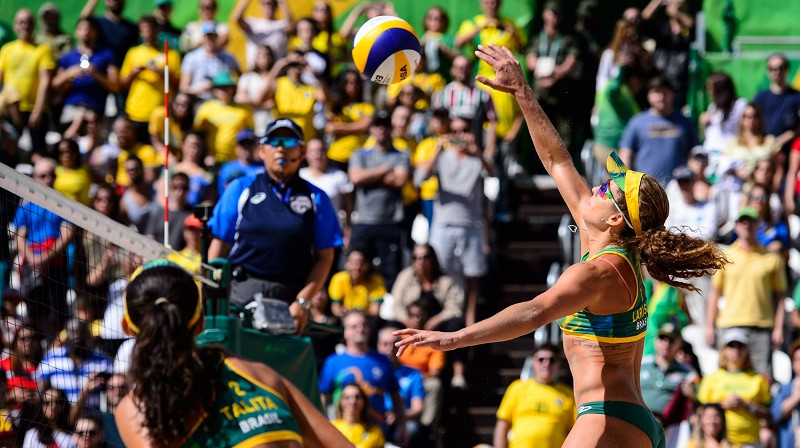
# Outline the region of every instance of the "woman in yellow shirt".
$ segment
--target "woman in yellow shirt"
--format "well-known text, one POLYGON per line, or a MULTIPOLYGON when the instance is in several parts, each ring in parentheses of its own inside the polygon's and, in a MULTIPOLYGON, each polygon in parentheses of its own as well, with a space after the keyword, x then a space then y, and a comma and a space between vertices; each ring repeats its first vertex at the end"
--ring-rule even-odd
POLYGON ((373 269, 371 258, 364 249, 354 248, 349 251, 345 264, 345 270, 337 273, 331 278, 329 289, 332 313, 341 318, 350 310, 360 310, 374 316, 378 316, 386 290, 382 276, 373 269))
POLYGON ((78 201, 85 205, 90 205, 89 192, 91 181, 88 169, 81 161, 80 149, 76 141, 69 139, 62 139, 57 146, 57 152, 58 164, 56 167, 56 177, 54 189, 68 197, 78 201))
POLYGON ((336 87, 333 91, 334 96, 330 116, 325 128, 325 133, 333 138, 328 151, 328 157, 332 166, 347 171, 350 156, 356 150, 363 146, 367 138, 367 132, 371 124, 375 109, 373 105, 364 101, 363 94, 363 83, 357 71, 350 69, 342 74, 336 87))
POLYGON ((381 428, 371 420, 371 409, 365 393, 357 384, 348 384, 343 389, 337 407, 337 418, 330 422, 357 448, 382 448, 386 442, 381 428))

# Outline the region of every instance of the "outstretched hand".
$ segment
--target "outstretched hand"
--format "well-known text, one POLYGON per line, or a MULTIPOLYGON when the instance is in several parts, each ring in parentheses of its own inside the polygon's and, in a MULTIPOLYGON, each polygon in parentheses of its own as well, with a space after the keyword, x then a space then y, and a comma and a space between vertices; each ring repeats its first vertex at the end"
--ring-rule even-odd
POLYGON ((452 350, 459 348, 457 344, 455 336, 452 332, 440 332, 407 328, 405 329, 396 331, 392 333, 395 336, 401 336, 404 338, 394 344, 398 348, 397 357, 401 356, 404 351, 410 346, 420 347, 427 346, 442 351, 452 350))
POLYGON ((480 44, 474 54, 479 58, 488 64, 495 70, 496 74, 495 79, 490 79, 479 74, 476 78, 477 81, 493 89, 504 92, 513 94, 527 86, 521 67, 520 63, 509 49, 490 43, 486 46, 480 44))

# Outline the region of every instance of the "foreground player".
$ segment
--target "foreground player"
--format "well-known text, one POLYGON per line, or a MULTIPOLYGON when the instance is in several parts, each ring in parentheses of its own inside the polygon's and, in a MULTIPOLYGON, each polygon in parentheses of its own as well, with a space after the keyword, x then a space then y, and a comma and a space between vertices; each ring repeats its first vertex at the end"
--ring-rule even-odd
POLYGON ((222 447, 245 446, 255 448, 353 447, 303 395, 294 385, 265 365, 235 357, 218 348, 197 348, 194 339, 203 329, 202 308, 197 286, 186 271, 168 262, 153 262, 127 285, 125 301, 124 330, 137 336, 129 373, 131 391, 115 409, 115 419, 125 445, 130 448, 145 447, 222 447))
POLYGON ((494 89, 513 94, 522 109, 538 155, 557 186, 580 230, 582 261, 568 268, 552 288, 531 300, 510 306, 492 317, 456 332, 447 333, 406 329, 396 333, 409 336, 397 343, 401 353, 411 344, 445 350, 511 339, 530 332, 557 318, 564 333, 563 345, 574 379, 575 400, 578 406, 578 419, 563 446, 568 447, 659 448, 665 445, 663 430, 643 403, 639 379, 647 316, 646 299, 639 264, 644 264, 653 278, 677 287, 694 289, 690 284, 677 280, 709 275, 727 261, 713 244, 665 229, 664 223, 669 211, 668 199, 662 187, 650 176, 627 169, 615 153, 610 156, 607 164, 611 179, 590 190, 578 173, 569 154, 526 83, 518 62, 509 50, 491 44, 479 47, 475 54, 494 68, 497 74, 494 81, 478 75, 478 81, 494 89))

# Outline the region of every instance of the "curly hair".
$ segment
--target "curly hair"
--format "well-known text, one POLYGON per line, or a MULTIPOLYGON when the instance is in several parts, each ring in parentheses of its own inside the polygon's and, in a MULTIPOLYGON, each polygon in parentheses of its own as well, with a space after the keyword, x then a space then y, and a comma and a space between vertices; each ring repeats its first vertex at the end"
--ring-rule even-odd
MULTIPOLYGON (((686 235, 676 228, 667 229, 664 224, 669 213, 669 202, 665 191, 653 177, 644 174, 640 184, 639 201, 642 235, 637 236, 632 229, 626 227, 618 238, 617 244, 639 255, 641 262, 654 279, 678 288, 699 292, 698 288, 688 282, 678 280, 709 276, 729 262, 722 251, 715 243, 686 235)), ((625 198, 621 197, 615 201, 625 215, 629 215, 625 198)))
POLYGON ((145 269, 126 288, 126 305, 129 319, 139 329, 132 357, 128 380, 131 385, 134 402, 144 417, 144 423, 153 446, 160 447, 172 446, 181 442, 198 411, 208 411, 212 404, 215 378, 224 358, 224 352, 217 348, 197 348, 194 339, 194 325, 190 327, 199 299, 199 291, 190 274, 173 264, 145 269))

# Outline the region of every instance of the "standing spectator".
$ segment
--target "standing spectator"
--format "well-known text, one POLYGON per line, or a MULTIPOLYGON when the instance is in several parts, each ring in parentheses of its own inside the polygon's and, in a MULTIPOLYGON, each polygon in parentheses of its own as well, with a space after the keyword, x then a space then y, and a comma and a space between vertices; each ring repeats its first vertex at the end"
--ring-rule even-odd
POLYGON ((217 191, 219 196, 221 196, 230 182, 237 178, 241 177, 254 176, 265 171, 264 164, 258 156, 256 152, 257 146, 256 137, 252 129, 247 128, 237 132, 235 139, 236 143, 236 159, 223 163, 220 168, 217 177, 217 191))
POLYGON ((344 385, 339 399, 336 404, 336 417, 331 422, 345 437, 349 441, 354 444, 355 448, 382 448, 385 444, 385 437, 380 426, 376 424, 374 413, 369 400, 362 387, 355 383, 344 385))
POLYGON ((120 209, 122 214, 129 222, 135 226, 140 233, 144 232, 145 226, 150 214, 156 207, 155 189, 153 183, 145 180, 143 163, 138 157, 133 156, 125 160, 123 167, 127 176, 129 177, 130 183, 125 190, 120 199, 120 209))
POLYGON ((216 191, 213 173, 205 165, 208 159, 204 141, 202 136, 194 132, 188 132, 185 138, 181 153, 180 162, 171 168, 176 172, 181 172, 186 174, 189 179, 189 188, 186 200, 188 205, 192 207, 203 202, 215 202, 216 196, 216 191))
POLYGON ((644 73, 633 64, 629 64, 620 67, 618 76, 609 79, 602 88, 598 90, 595 99, 595 110, 597 122, 594 132, 593 149, 593 155, 598 166, 602 167, 611 152, 619 150, 619 145, 627 123, 641 111, 637 99, 644 86, 645 79, 644 73))
POLYGON ((438 194, 438 178, 432 176, 425 179, 427 173, 419 168, 429 165, 436 155, 439 147, 449 135, 449 110, 442 108, 437 108, 432 111, 428 119, 426 132, 429 136, 424 139, 418 144, 411 161, 415 168, 414 175, 414 186, 419 188, 422 215, 428 220, 429 228, 433 218, 434 201, 438 194))
POLYGON ((562 11, 558 2, 548 1, 545 5, 542 13, 543 27, 538 36, 531 39, 526 59, 526 66, 532 74, 532 87, 536 98, 553 124, 575 160, 580 156, 576 152, 582 143, 573 141, 573 134, 576 124, 571 118, 576 99, 575 92, 578 87, 574 74, 581 58, 580 49, 574 37, 563 32, 561 28, 562 20, 562 11))
POLYGON ((93 349, 91 335, 88 323, 77 318, 71 318, 65 326, 66 337, 46 352, 34 375, 35 379, 42 389, 45 384, 64 391, 70 403, 76 403, 84 383, 92 373, 111 373, 111 358, 93 349))
MULTIPOLYGON (((72 240, 75 231, 73 225, 51 211, 31 202, 23 202, 17 209, 11 227, 16 235, 16 246, 21 258, 21 274, 22 292, 25 297, 30 321, 35 328, 50 337, 54 336, 64 323, 68 314, 66 295, 69 284, 69 276, 66 252, 67 246, 72 240)), ((35 163, 33 176, 35 180, 50 188, 54 186, 56 163, 51 159, 42 158, 35 163)))
MULTIPOLYGON (((113 65, 121 68, 127 51, 138 43, 138 30, 136 25, 124 18, 122 14, 125 6, 125 0, 104 0, 105 12, 102 16, 97 17, 100 33, 97 41, 111 50, 114 57, 113 65)), ((91 17, 99 0, 88 0, 80 13, 80 18, 91 17)), ((116 108, 118 112, 123 111, 127 94, 127 89, 120 89, 115 96, 116 108)))
MULTIPOLYGON (((194 110, 195 98, 191 95, 184 92, 178 92, 171 100, 169 115, 169 148, 171 152, 170 157, 181 154, 185 136, 192 128, 194 120, 194 110)), ((158 154, 162 154, 166 156, 166 149, 164 141, 166 111, 162 107, 158 107, 152 113, 149 121, 148 132, 150 136, 150 143, 158 154)))
POLYGON ((327 83, 330 83, 330 63, 327 56, 314 47, 314 41, 318 33, 317 25, 313 18, 307 17, 298 20, 295 25, 295 36, 290 39, 287 47, 289 51, 295 51, 301 54, 306 61, 310 70, 309 73, 304 74, 309 80, 313 80, 313 77, 317 77, 327 83))
POLYGON ((14 39, 14 32, 11 26, 3 19, 0 23, 0 47, 10 42, 14 39))
POLYGON ((689 11, 688 3, 683 0, 651 0, 641 13, 642 25, 645 35, 655 40, 656 47, 653 55, 654 65, 673 86, 675 93, 673 100, 673 105, 678 111, 685 105, 687 96, 689 67, 689 55, 690 47, 695 38, 694 33, 694 18, 689 11), (662 5, 665 17, 655 16, 662 5))
MULTIPOLYGON (((693 431, 692 437, 684 448, 704 448, 709 446, 723 448, 733 448, 734 445, 730 442, 727 436, 727 430, 725 412, 720 404, 713 403, 700 405, 696 414, 697 423, 693 431)), ((791 446, 780 448, 792 448, 791 446)))
POLYGON ((219 37, 216 23, 212 21, 207 21, 200 26, 204 37, 202 46, 195 49, 186 54, 181 65, 180 91, 194 95, 201 101, 207 101, 212 99, 212 81, 220 72, 228 72, 238 76, 241 72, 238 63, 233 55, 224 50, 219 37))
POLYGON ((214 19, 218 9, 218 4, 216 0, 201 0, 198 4, 198 20, 190 22, 185 26, 180 38, 180 49, 185 54, 203 45, 205 37, 205 33, 202 28, 206 23, 210 22, 215 24, 218 37, 217 42, 220 48, 225 48, 228 42, 229 34, 229 25, 225 22, 218 22, 214 19))
MULTIPOLYGON (((112 447, 105 440, 105 432, 100 417, 88 413, 80 415, 75 424, 74 432, 72 435, 76 448, 103 448, 112 447)), ((115 447, 121 445, 113 445, 115 447)))
POLYGON ((690 417, 694 395, 694 382, 698 377, 698 373, 693 371, 692 368, 681 363, 676 358, 677 352, 681 349, 683 341, 678 327, 670 322, 659 327, 654 354, 643 357, 640 375, 640 381, 644 402, 653 413, 665 429, 668 448, 678 448, 683 446, 679 441, 681 426, 690 417))
POLYGON ((800 429, 800 421, 798 421, 797 414, 800 408, 800 354, 800 341, 794 341, 788 351, 789 356, 792 361, 792 379, 787 383, 782 385, 775 396, 771 406, 771 413, 773 421, 777 424, 777 444, 778 448, 795 448, 797 439, 798 429, 800 429))
POLYGON ((448 110, 451 118, 458 117, 469 119, 477 119, 484 123, 488 122, 492 130, 496 124, 493 102, 489 93, 475 85, 471 70, 472 64, 469 58, 463 55, 458 55, 453 58, 450 73, 452 81, 446 85, 439 94, 435 95, 432 100, 434 107, 448 110), (480 116, 478 111, 483 112, 480 116))
POLYGON ((344 266, 345 270, 334 274, 330 281, 328 291, 331 302, 332 313, 336 316, 341 318, 352 310, 359 310, 371 316, 378 316, 386 291, 383 280, 379 273, 375 272, 372 263, 372 259, 365 250, 354 247, 349 250, 344 266))
POLYGON ((621 18, 616 22, 613 35, 607 48, 601 53, 595 87, 597 93, 601 92, 609 81, 620 76, 622 67, 630 67, 637 71, 646 71, 650 67, 649 54, 642 46, 638 26, 631 21, 621 18))
MULTIPOLYGON (((176 172, 170 176, 169 183, 169 233, 167 240, 170 247, 175 250, 180 250, 184 248, 185 244, 183 236, 183 224, 187 216, 191 215, 192 210, 187 201, 190 185, 190 180, 188 175, 182 172, 176 172)), ((144 228, 144 234, 148 235, 160 243, 164 243, 164 221, 165 209, 164 204, 160 204, 150 212, 144 228)), ((159 184, 163 185, 163 182, 159 181, 159 184)), ((157 190, 164 190, 160 188, 157 190)))
POLYGON ((421 38, 421 44, 424 54, 424 60, 426 64, 426 72, 431 73, 437 73, 446 79, 450 76, 451 61, 459 54, 454 48, 454 38, 452 34, 448 34, 449 22, 449 17, 446 10, 440 6, 430 6, 427 11, 423 23, 424 32, 421 38))
POLYGON ((494 167, 480 151, 471 132, 471 121, 461 118, 454 118, 450 124, 450 134, 439 148, 437 154, 427 170, 429 175, 436 174, 439 181, 439 194, 434 203, 434 216, 431 228, 431 246, 435 249, 444 272, 452 277, 463 279, 467 299, 465 316, 466 324, 470 325, 476 321, 477 300, 479 293, 479 280, 488 270, 487 255, 484 250, 484 235, 487 229, 484 223, 483 196, 484 177, 494 175, 494 167))
POLYGON ((295 319, 298 331, 302 331, 308 318, 310 301, 324 285, 333 261, 335 248, 342 246, 341 233, 333 207, 324 192, 296 175, 305 154, 302 131, 297 124, 287 119, 280 119, 270 124, 258 150, 266 169, 265 173, 236 179, 228 186, 216 206, 209 225, 213 236, 208 255, 209 259, 227 256, 234 268, 234 277, 231 283, 231 304, 242 307, 251 301, 255 293, 285 301, 295 319))
POLYGON ((41 393, 41 416, 25 434, 22 448, 50 448, 54 446, 60 448, 78 448, 69 431, 69 413, 70 403, 64 390, 48 387, 41 393))
POLYGON ((748 192, 746 206, 750 207, 758 213, 758 218, 756 224, 756 238, 759 244, 768 251, 778 253, 786 259, 788 259, 788 252, 790 245, 790 237, 788 224, 781 213, 777 213, 778 219, 771 209, 770 200, 772 193, 769 187, 764 184, 754 184, 748 192))
POLYGON ((273 67, 275 60, 272 50, 269 46, 264 45, 259 47, 256 53, 255 60, 250 68, 240 76, 237 87, 236 102, 249 105, 254 108, 253 117, 255 125, 254 131, 258 135, 263 135, 267 125, 274 120, 272 113, 272 109, 274 106, 274 101, 269 101, 264 99, 264 95, 265 89, 270 79, 270 72, 273 67))
POLYGON ((377 422, 383 426, 386 422, 385 394, 390 394, 394 407, 395 420, 401 428, 405 428, 405 408, 391 362, 385 356, 370 348, 369 344, 370 332, 365 313, 358 311, 353 311, 343 318, 345 350, 341 353, 330 355, 324 362, 319 378, 319 386, 323 407, 340 402, 348 384, 355 383, 366 393, 371 408, 375 411, 377 422))
POLYGON ((787 214, 797 213, 798 207, 798 201, 800 198, 800 138, 795 138, 792 142, 788 159, 788 167, 786 173, 786 177, 784 187, 784 206, 787 214))
POLYGON ((107 95, 117 91, 119 78, 119 67, 115 65, 114 56, 110 49, 102 48, 98 42, 99 29, 97 20, 90 17, 78 19, 75 35, 77 39, 77 45, 58 60, 58 69, 54 78, 52 86, 54 90, 65 95, 61 116, 56 118, 63 129, 76 127, 76 121, 83 120, 83 112, 90 110, 102 116, 105 110, 107 95))
POLYGON ((171 23, 171 18, 173 11, 173 4, 172 0, 154 0, 155 9, 152 14, 156 21, 158 28, 157 42, 159 47, 163 48, 165 40, 169 43, 169 48, 175 49, 176 51, 180 48, 179 43, 181 31, 171 23))
MULTIPOLYGON (((155 18, 149 14, 140 18, 138 22, 139 35, 143 43, 130 49, 126 55, 120 71, 120 86, 122 90, 128 90, 128 95, 125 107, 125 113, 134 125, 137 140, 143 143, 149 143, 150 139, 148 131, 150 116, 156 108, 163 105, 164 73, 165 59, 162 48, 158 46, 157 36, 158 26, 155 18)), ((176 50, 171 49, 167 55, 170 73, 169 75, 171 87, 178 88, 181 69, 180 56, 176 50)))
POLYGON ((765 133, 776 137, 776 142, 781 148, 797 136, 797 131, 800 124, 800 93, 787 84, 787 79, 789 67, 789 61, 784 55, 777 53, 769 56, 766 61, 767 76, 770 82, 769 87, 758 92, 753 99, 753 104, 759 106, 764 114, 764 127, 765 133))
POLYGON ((710 159, 710 173, 716 172, 721 153, 727 148, 732 140, 738 137, 742 115, 747 105, 747 99, 738 97, 732 78, 727 74, 721 71, 710 74, 706 81, 706 88, 711 98, 711 103, 706 111, 700 115, 700 124, 703 128, 705 138, 703 145, 710 159))
POLYGON ((765 377, 755 371, 751 357, 755 350, 750 350, 748 344, 749 338, 745 329, 732 329, 721 338, 719 362, 719 370, 704 377, 701 382, 697 395, 698 402, 705 404, 718 402, 725 411, 729 440, 736 446, 770 446, 765 439, 760 420, 770 418, 770 393, 768 383, 765 377))
POLYGON ((263 16, 259 18, 244 18, 244 12, 251 0, 238 0, 231 15, 231 21, 237 23, 247 38, 246 47, 246 58, 248 66, 252 66, 255 59, 257 48, 262 45, 269 45, 276 59, 282 59, 286 53, 287 37, 293 28, 293 18, 285 0, 266 0, 260 1, 263 16), (277 8, 281 11, 282 19, 276 19, 277 8))
POLYGON ((35 35, 35 41, 37 45, 45 45, 49 46, 53 54, 54 59, 59 60, 72 46, 72 39, 63 29, 61 25, 61 12, 57 5, 51 2, 46 2, 38 9, 38 15, 41 27, 41 31, 35 35))
MULTIPOLYGON (((396 356, 398 348, 393 344, 402 338, 392 335, 393 332, 402 329, 398 327, 388 326, 381 329, 378 334, 377 351, 388 358, 391 362, 399 385, 399 391, 405 405, 406 429, 408 436, 408 442, 406 446, 413 447, 423 446, 426 429, 421 426, 420 419, 423 413, 425 392, 423 384, 423 378, 421 372, 415 369, 402 365, 396 356)), ((388 418, 386 423, 390 426, 389 440, 399 444, 399 428, 395 427, 394 420, 393 401, 388 393, 385 397, 388 418)))
POLYGON ((346 172, 351 154, 361 147, 367 139, 367 133, 371 125, 375 107, 370 103, 364 101, 363 88, 364 84, 357 71, 350 69, 344 71, 339 78, 336 88, 332 90, 332 103, 329 117, 325 126, 325 134, 332 139, 328 153, 331 165, 346 172))
POLYGON ((348 170, 349 176, 356 188, 356 199, 350 245, 363 247, 375 254, 381 262, 378 267, 388 288, 392 285, 401 267, 402 248, 404 244, 401 226, 404 216, 403 198, 401 192, 409 178, 411 169, 409 155, 394 148, 390 131, 392 123, 388 113, 381 111, 374 118, 370 131, 377 141, 374 147, 358 149, 351 157, 348 170))
POLYGON ((47 95, 55 63, 50 46, 35 44, 33 34, 35 25, 33 13, 28 8, 20 8, 14 16, 14 30, 17 35, 18 39, 7 44, 0 48, 0 83, 11 86, 17 90, 21 96, 19 108, 18 122, 13 123, 20 131, 24 128, 28 128, 31 138, 33 152, 41 151, 45 149, 47 95))
POLYGON ((671 179, 672 171, 687 160, 691 149, 698 144, 696 127, 673 106, 674 88, 666 78, 656 76, 647 83, 647 98, 650 108, 638 114, 631 119, 626 127, 620 142, 620 157, 627 166, 650 175, 664 185, 671 179))
POLYGON ((495 448, 507 448, 540 447, 545 448, 562 446, 573 424, 576 408, 572 389, 567 385, 557 380, 560 363, 560 350, 548 343, 533 349, 533 376, 525 380, 516 380, 507 388, 497 412, 497 422, 495 427, 493 440, 495 448))
POLYGON ((214 156, 217 163, 223 163, 232 160, 236 157, 235 150, 237 133, 245 129, 252 129, 254 125, 251 106, 234 102, 236 91, 236 83, 229 72, 223 71, 215 75, 211 82, 214 99, 205 103, 198 109, 194 119, 194 129, 205 133, 207 149, 210 155, 214 156))
POLYGON ((69 139, 62 139, 56 146, 58 161, 56 168, 56 179, 53 188, 64 195, 85 205, 90 205, 89 195, 91 184, 90 174, 87 167, 82 161, 79 147, 76 141, 69 139))
POLYGON ((339 222, 342 229, 345 242, 349 241, 351 225, 351 215, 353 208, 353 194, 354 186, 344 171, 330 166, 323 140, 316 138, 310 140, 307 145, 306 158, 309 167, 301 168, 299 173, 300 177, 322 189, 329 197, 339 218, 339 222))
MULTIPOLYGON (((756 240, 756 225, 760 214, 749 206, 739 212, 735 228, 738 238, 725 252, 730 263, 715 273, 712 278, 712 287, 708 300, 706 319, 706 343, 711 346, 715 340, 724 341, 730 339, 726 333, 744 334, 746 344, 753 348, 750 352, 756 372, 771 377, 772 363, 771 359, 772 347, 779 347, 783 344, 785 312, 783 297, 787 290, 787 281, 784 262, 781 255, 767 251, 756 240), (719 299, 724 296, 726 300, 724 309, 719 309, 719 299)), ((721 342, 720 349, 726 345, 721 342)))

